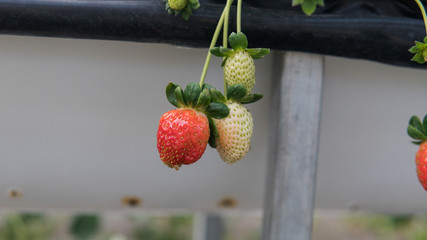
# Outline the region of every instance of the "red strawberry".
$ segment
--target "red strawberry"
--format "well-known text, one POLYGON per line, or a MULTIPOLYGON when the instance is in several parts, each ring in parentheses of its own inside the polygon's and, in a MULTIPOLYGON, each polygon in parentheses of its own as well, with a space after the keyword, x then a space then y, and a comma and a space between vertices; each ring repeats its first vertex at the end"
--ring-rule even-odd
POLYGON ((427 114, 421 123, 420 119, 416 116, 412 116, 409 122, 409 125, 407 131, 408 135, 418 141, 413 141, 414 144, 420 144, 419 149, 416 155, 416 163, 417 175, 420 182, 424 189, 427 191, 427 114))
POLYGON ((225 104, 217 102, 215 98, 211 99, 211 91, 217 90, 209 85, 204 85, 200 86, 199 83, 192 82, 187 85, 184 91, 177 84, 171 83, 166 87, 166 95, 169 102, 178 108, 165 113, 160 119, 157 135, 157 146, 162 162, 168 166, 177 170, 183 165, 192 164, 201 158, 205 150, 210 137, 210 123, 213 122, 212 118, 220 119, 228 116, 229 110, 225 104))
POLYGON ((165 113, 161 118, 159 124, 157 136, 157 147, 160 154, 160 158, 167 166, 172 167, 178 170, 182 164, 186 165, 194 163, 201 158, 206 148, 210 135, 209 122, 205 114, 190 108, 179 108, 165 113))
POLYGON ((427 191, 427 142, 423 142, 420 146, 418 151, 416 155, 416 165, 418 178, 420 182, 426 191, 427 191))

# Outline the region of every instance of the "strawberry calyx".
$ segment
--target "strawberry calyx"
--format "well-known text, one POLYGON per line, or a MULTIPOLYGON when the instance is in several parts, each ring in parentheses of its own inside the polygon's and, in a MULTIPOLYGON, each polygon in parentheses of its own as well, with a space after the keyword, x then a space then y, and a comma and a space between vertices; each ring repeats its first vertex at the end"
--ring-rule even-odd
POLYGON ((253 59, 259 59, 270 53, 270 49, 266 48, 247 48, 248 46, 248 42, 247 38, 245 34, 241 32, 238 33, 232 32, 229 37, 228 40, 232 49, 228 49, 221 46, 219 47, 214 47, 210 49, 210 52, 214 55, 218 57, 224 57, 224 62, 223 60, 222 66, 224 66, 226 59, 231 56, 235 53, 240 51, 244 51, 248 52, 253 59))
POLYGON ((420 64, 426 63, 427 61, 427 36, 426 36, 423 41, 424 42, 415 41, 415 45, 411 47, 408 51, 414 54, 415 54, 411 60, 412 61, 414 61, 420 64))
POLYGON ((229 113, 228 107, 223 103, 222 98, 223 98, 222 93, 217 90, 212 86, 208 84, 204 84, 201 88, 199 84, 200 83, 192 82, 189 83, 184 90, 177 84, 172 82, 167 85, 166 90, 166 95, 169 102, 176 107, 181 108, 192 108, 198 111, 205 113, 209 117, 217 119, 221 119, 227 117, 229 113))
POLYGON ((408 135, 416 141, 412 141, 413 144, 419 145, 422 143, 427 141, 427 116, 426 114, 422 122, 420 120, 417 116, 412 116, 410 119, 409 124, 407 130, 408 135))
POLYGON ((192 12, 200 7, 200 4, 198 0, 166 0, 165 7, 165 11, 166 9, 169 14, 174 14, 175 16, 179 14, 181 14, 182 18, 186 20, 188 20, 192 14, 192 12))

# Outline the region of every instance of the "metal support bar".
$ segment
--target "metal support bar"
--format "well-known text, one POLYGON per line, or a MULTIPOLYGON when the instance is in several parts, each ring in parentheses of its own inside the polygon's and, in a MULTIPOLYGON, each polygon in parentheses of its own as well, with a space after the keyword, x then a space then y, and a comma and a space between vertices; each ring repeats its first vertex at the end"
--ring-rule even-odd
POLYGON ((292 52, 281 53, 276 51, 275 59, 276 67, 275 72, 279 73, 273 84, 272 108, 272 118, 276 122, 272 123, 270 144, 271 148, 269 159, 267 186, 264 209, 263 240, 309 240, 311 237, 312 221, 315 191, 315 182, 317 163, 317 156, 320 116, 323 67, 323 57, 318 55, 292 52))

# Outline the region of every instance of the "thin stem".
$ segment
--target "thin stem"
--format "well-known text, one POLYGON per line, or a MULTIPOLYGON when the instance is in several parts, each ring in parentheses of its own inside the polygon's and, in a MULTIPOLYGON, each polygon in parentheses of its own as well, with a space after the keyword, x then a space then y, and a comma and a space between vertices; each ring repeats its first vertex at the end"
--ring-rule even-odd
POLYGON ((200 80, 200 86, 202 87, 204 83, 204 82, 207 72, 210 62, 212 54, 211 55, 210 49, 214 47, 216 43, 223 24, 227 8, 227 6, 223 11, 223 12, 219 20, 215 31, 209 48, 207 56, 205 62, 204 66, 200 80))
POLYGON ((423 17, 424 23, 426 30, 426 36, 427 34, 427 15, 424 7, 420 0, 415 0, 415 1, 418 5, 421 11, 423 17))
MULTIPOLYGON (((228 34, 229 18, 230 10, 233 0, 227 0, 226 6, 225 11, 226 9, 225 15, 223 31, 223 47, 226 48, 227 48, 228 42, 228 34)), ((227 84, 224 78, 224 93, 226 96, 227 92, 227 84)), ((223 57, 223 62, 226 58, 227 57, 223 57)))
POLYGON ((241 16, 242 4, 242 0, 238 0, 237 9, 237 33, 241 32, 241 16))

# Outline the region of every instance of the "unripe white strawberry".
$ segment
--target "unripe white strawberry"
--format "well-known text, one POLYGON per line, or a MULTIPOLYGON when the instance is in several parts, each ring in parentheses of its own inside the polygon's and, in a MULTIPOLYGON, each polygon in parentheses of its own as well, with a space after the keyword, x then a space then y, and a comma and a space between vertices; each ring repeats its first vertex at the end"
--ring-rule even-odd
POLYGON ((218 131, 218 137, 216 138, 217 150, 221 158, 227 163, 232 164, 244 158, 248 152, 250 147, 252 134, 253 134, 253 121, 252 116, 248 109, 238 102, 228 101, 226 104, 230 111, 228 117, 218 120, 214 120, 216 127, 218 131))
POLYGON ((255 66, 254 61, 251 55, 247 51, 243 50, 238 50, 240 51, 235 51, 232 55, 228 57, 225 63, 224 68, 224 78, 227 84, 230 86, 234 84, 241 84, 245 86, 248 94, 251 92, 255 84, 255 66))
POLYGON ((169 6, 171 9, 176 10, 181 10, 185 8, 187 6, 188 0, 168 0, 169 6))

